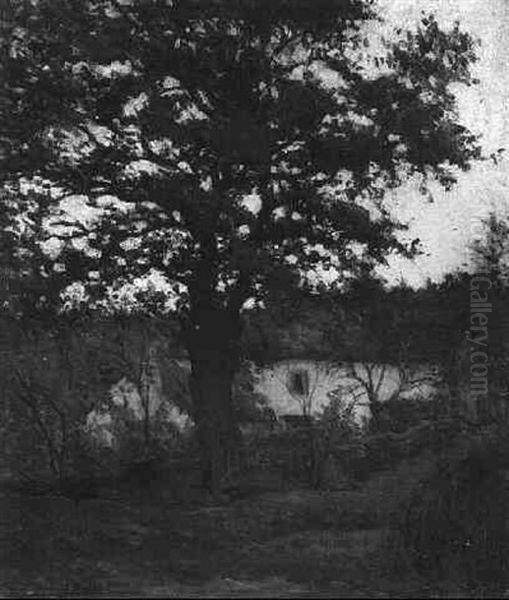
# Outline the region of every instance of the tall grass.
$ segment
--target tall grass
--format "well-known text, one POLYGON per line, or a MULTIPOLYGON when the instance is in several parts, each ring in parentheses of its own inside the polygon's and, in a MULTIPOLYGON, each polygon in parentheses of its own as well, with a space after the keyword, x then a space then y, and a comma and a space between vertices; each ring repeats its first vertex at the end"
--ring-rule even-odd
POLYGON ((509 587, 509 563, 506 555, 509 536, 507 525, 507 495, 504 469, 507 464, 507 455, 501 450, 496 437, 485 440, 472 440, 464 451, 450 453, 439 458, 430 473, 420 481, 404 504, 393 536, 393 551, 400 561, 400 566, 409 566, 428 580, 449 582, 477 595, 498 594, 509 587))

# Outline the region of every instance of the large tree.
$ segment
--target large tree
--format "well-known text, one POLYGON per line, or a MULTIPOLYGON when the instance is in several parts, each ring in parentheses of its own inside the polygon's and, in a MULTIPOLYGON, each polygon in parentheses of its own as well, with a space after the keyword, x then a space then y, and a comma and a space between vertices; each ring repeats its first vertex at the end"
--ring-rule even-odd
POLYGON ((374 18, 371 1, 353 0, 11 0, 2 38, 1 166, 8 206, 19 214, 20 197, 31 220, 18 235, 39 235, 40 262, 30 273, 64 286, 75 282, 71 290, 91 305, 121 307, 129 282, 136 288, 147 274, 167 280, 167 287, 152 285, 150 297, 180 314, 192 366, 192 388, 207 485, 217 490, 225 470, 234 436, 231 384, 238 365, 242 310, 257 302, 269 302, 295 286, 317 294, 330 286, 340 286, 393 250, 408 251, 397 240, 397 225, 384 201, 385 192, 410 176, 437 177, 446 187, 453 183, 455 170, 464 169, 480 154, 474 137, 459 123, 451 83, 472 83, 468 67, 475 58, 471 38, 457 26, 445 33, 430 16, 413 32, 395 32, 395 42, 369 48, 370 33, 364 26, 374 18))

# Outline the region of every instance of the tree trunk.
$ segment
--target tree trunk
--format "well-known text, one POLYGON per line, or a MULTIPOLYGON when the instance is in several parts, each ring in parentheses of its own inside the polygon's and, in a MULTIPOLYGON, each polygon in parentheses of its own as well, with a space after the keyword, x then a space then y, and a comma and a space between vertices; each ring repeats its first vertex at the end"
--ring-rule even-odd
POLYGON ((371 415, 371 429, 376 432, 380 432, 380 429, 382 425, 382 414, 383 408, 382 404, 379 400, 368 393, 369 408, 371 415))
POLYGON ((188 341, 188 348, 191 360, 191 391, 200 450, 203 481, 204 487, 214 495, 218 494, 231 466, 235 453, 238 435, 232 398, 232 389, 233 379, 239 363, 238 348, 240 333, 237 320, 225 310, 214 309, 200 314, 199 320, 195 319, 188 341))
POLYGON ((139 385, 142 409, 143 411, 143 425, 144 447, 145 452, 149 451, 151 439, 150 424, 150 383, 149 381, 150 367, 148 362, 143 362, 139 379, 139 385))

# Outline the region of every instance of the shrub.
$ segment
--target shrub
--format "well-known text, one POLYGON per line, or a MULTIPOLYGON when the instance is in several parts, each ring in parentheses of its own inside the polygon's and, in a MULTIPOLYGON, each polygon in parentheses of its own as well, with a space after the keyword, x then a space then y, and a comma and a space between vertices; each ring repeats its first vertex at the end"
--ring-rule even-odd
POLYGON ((401 433, 391 432, 379 433, 366 436, 364 440, 366 452, 366 459, 370 464, 372 470, 392 467, 402 460, 415 457, 431 451, 440 451, 461 433, 461 424, 455 420, 444 420, 434 421, 423 421, 401 433))
POLYGON ((380 433, 389 432, 400 433, 425 421, 436 420, 443 417, 446 404, 443 399, 438 396, 431 399, 415 399, 393 398, 380 404, 377 419, 372 419, 369 424, 369 431, 373 433, 380 433))
POLYGON ((355 419, 354 414, 354 405, 345 403, 340 395, 334 394, 330 396, 330 402, 324 409, 322 414, 319 418, 319 422, 327 434, 329 438, 340 439, 343 441, 351 440, 360 436, 362 432, 360 425, 355 419))
POLYGON ((343 412, 338 405, 327 408, 318 419, 306 418, 299 418, 289 427, 245 437, 242 450, 245 469, 277 473, 282 482, 295 484, 308 485, 315 488, 324 487, 334 487, 349 478, 352 471, 358 470, 359 456, 362 451, 360 428, 355 423, 351 415, 343 412))
POLYGON ((475 593, 491 593, 499 591, 509 583, 506 551, 509 535, 506 525, 507 514, 506 505, 508 500, 503 473, 503 461, 499 449, 493 441, 472 441, 466 452, 460 448, 439 460, 431 473, 421 481, 407 501, 400 521, 397 527, 395 543, 408 558, 415 569, 428 578, 446 580, 465 586, 475 593))

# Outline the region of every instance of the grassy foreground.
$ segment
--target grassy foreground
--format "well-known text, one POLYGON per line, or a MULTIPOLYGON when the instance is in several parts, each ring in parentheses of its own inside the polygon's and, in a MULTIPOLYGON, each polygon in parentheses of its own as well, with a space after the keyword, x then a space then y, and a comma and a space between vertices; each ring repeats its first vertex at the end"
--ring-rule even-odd
POLYGON ((2 597, 36 596, 57 597, 136 597, 412 597, 461 596, 466 590, 445 589, 394 563, 397 553, 392 552, 390 526, 398 516, 401 504, 426 466, 422 459, 402 463, 396 470, 379 472, 361 485, 328 491, 293 489, 252 490, 243 497, 214 504, 205 500, 196 487, 190 487, 176 499, 174 486, 166 485, 129 489, 105 489, 99 498, 85 500, 77 504, 67 498, 51 496, 30 496, 4 489, 0 492, 0 590, 2 597))

